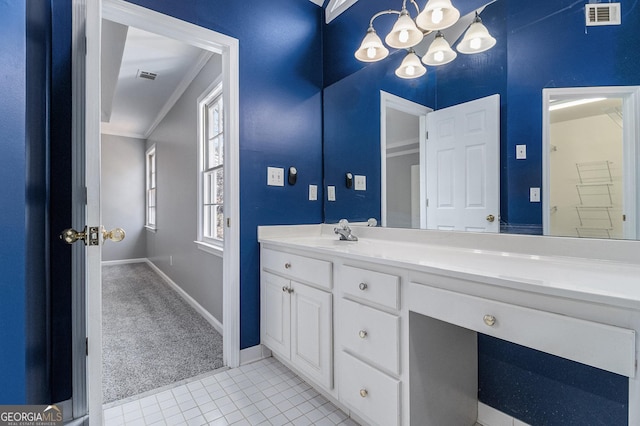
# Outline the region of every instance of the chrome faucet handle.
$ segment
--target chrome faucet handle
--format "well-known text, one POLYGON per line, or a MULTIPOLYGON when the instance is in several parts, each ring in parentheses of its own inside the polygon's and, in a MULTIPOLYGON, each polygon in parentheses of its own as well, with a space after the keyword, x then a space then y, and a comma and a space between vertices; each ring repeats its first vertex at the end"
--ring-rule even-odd
POLYGON ((338 226, 341 228, 346 230, 349 229, 349 223, 347 219, 342 219, 338 222, 338 226))
POLYGON ((376 227, 378 223, 376 219, 372 217, 368 219, 367 224, 368 227, 376 227))

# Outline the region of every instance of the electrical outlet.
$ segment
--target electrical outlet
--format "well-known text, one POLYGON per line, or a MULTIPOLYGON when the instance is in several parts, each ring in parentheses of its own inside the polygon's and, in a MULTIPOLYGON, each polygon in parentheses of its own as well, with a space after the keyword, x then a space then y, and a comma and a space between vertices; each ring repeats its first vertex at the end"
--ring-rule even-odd
POLYGON ((327 195, 328 201, 336 201, 336 199, 335 186, 328 186, 327 189, 327 195))
POLYGON ((284 186, 284 168, 268 167, 267 170, 267 186, 284 186))
POLYGON ((317 191, 318 189, 317 185, 309 185, 309 201, 317 201, 318 197, 317 191))
POLYGON ((516 145, 516 159, 526 159, 527 156, 526 151, 526 145, 516 145))
POLYGON ((540 188, 532 187, 530 189, 530 202, 540 202, 540 188))
POLYGON ((355 175, 354 178, 354 189, 358 191, 366 191, 366 176, 360 175, 355 175))

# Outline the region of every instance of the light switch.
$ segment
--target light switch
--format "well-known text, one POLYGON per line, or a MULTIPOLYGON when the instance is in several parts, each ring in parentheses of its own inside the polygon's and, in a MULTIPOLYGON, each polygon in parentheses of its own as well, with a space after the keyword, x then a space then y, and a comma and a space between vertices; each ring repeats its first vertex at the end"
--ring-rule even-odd
POLYGON ((354 178, 354 189, 358 191, 366 191, 366 176, 360 175, 355 175, 354 178))
POLYGON ((284 186, 284 168, 268 167, 267 170, 267 186, 284 186))
POLYGON ((317 185, 309 185, 309 200, 312 201, 316 201, 317 199, 317 189, 318 189, 317 185))
POLYGON ((328 186, 327 189, 327 195, 328 201, 336 201, 336 199, 335 186, 328 186))
POLYGON ((530 189, 530 202, 540 202, 540 188, 532 187, 530 189))
POLYGON ((526 145, 516 145, 516 159, 526 159, 526 145))

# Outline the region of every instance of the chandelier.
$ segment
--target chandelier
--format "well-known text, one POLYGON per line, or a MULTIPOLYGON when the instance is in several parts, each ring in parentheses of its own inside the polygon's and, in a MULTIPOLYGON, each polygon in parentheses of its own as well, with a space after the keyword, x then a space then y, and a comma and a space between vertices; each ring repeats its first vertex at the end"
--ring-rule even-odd
MULTIPOLYGON (((457 57, 457 53, 453 50, 441 31, 454 25, 460 19, 460 12, 452 5, 451 0, 429 0, 421 12, 416 0, 409 0, 415 7, 417 14, 414 20, 407 8, 407 0, 403 0, 402 7, 400 11, 390 9, 376 13, 370 20, 367 32, 359 48, 355 53, 355 57, 362 62, 376 62, 384 59, 389 55, 389 51, 375 31, 373 24, 375 19, 383 15, 394 14, 398 15, 398 19, 389 33, 385 38, 385 44, 392 48, 407 50, 407 54, 395 73, 398 77, 408 79, 420 77, 427 71, 424 65, 436 66, 444 65, 452 61, 457 57), (421 42, 425 36, 436 30, 435 38, 421 60, 413 49, 421 42)), ((476 11, 475 18, 466 31, 465 35, 456 47, 457 51, 464 54, 473 54, 486 51, 496 44, 496 40, 489 33, 476 11)))

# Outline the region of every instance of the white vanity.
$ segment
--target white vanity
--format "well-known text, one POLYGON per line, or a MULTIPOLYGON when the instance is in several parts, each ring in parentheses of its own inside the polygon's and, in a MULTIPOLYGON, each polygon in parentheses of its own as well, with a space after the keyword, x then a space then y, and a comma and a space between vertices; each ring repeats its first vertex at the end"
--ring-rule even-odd
POLYGON ((640 329, 640 251, 636 242, 586 240, 524 236, 352 227, 360 241, 339 241, 330 225, 259 227, 258 238, 261 244, 261 340, 278 358, 351 413, 356 420, 374 425, 473 425, 477 418, 477 336, 478 332, 629 377, 629 425, 640 424, 640 382, 636 371, 637 347, 636 331, 640 329))

